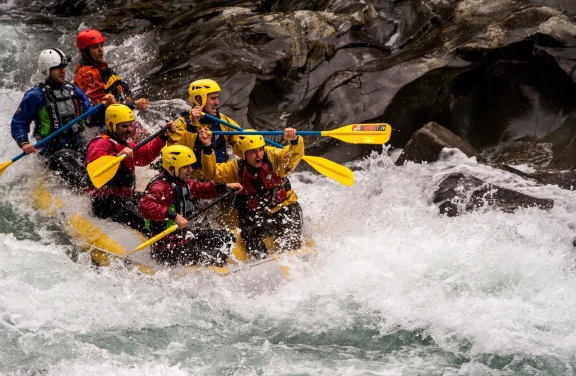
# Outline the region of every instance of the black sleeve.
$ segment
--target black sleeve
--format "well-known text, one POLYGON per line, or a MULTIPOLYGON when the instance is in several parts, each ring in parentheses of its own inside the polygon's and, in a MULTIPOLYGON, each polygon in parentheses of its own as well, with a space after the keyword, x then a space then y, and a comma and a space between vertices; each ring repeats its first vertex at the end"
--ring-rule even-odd
POLYGON ((220 194, 225 193, 227 189, 226 188, 226 184, 224 183, 216 183, 215 186, 217 193, 220 194))
POLYGON ((123 103, 123 104, 127 106, 132 110, 134 110, 136 108, 135 101, 131 100, 129 101, 127 101, 123 103))
POLYGON ((166 218, 173 220, 175 220, 177 213, 174 212, 170 210, 167 210, 166 214, 166 218))

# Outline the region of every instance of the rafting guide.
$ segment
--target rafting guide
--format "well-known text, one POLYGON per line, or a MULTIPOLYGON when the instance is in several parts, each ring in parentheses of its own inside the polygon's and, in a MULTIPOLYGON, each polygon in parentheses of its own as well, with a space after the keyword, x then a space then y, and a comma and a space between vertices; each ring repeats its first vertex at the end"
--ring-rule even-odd
MULTIPOLYGON (((53 48, 42 51, 38 58, 38 69, 46 80, 30 89, 24 96, 13 116, 11 124, 11 135, 18 145, 26 155, 39 151, 41 158, 50 169, 58 172, 71 187, 81 189, 87 185, 85 170, 85 141, 82 134, 86 127, 99 126, 95 119, 87 118, 83 121, 77 121, 81 115, 95 115, 97 111, 104 111, 100 108, 94 108, 85 93, 76 85, 66 81, 67 68, 69 60, 60 49, 53 48), (31 122, 35 123, 33 137, 42 143, 40 148, 31 144, 29 139, 30 127, 31 122)), ((113 95, 106 95, 102 97, 105 107, 115 102, 113 95)))

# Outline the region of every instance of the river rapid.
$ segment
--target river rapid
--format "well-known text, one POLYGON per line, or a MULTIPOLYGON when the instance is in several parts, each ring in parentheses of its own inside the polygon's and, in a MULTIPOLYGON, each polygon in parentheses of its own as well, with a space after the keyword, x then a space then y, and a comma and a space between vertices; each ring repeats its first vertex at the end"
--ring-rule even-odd
MULTIPOLYGON (((305 236, 314 239, 317 257, 291 265, 292 280, 274 290, 255 296, 238 290, 219 277, 201 274, 174 280, 162 274, 150 278, 125 269, 94 269, 85 253, 75 263, 66 255, 74 247, 56 219, 44 217, 30 206, 30 186, 44 172, 35 156, 25 158, 10 166, 0 178, 0 375, 575 375, 576 366, 576 280, 573 241, 576 224, 576 193, 553 186, 537 186, 532 182, 480 164, 457 151, 446 151, 439 162, 421 165, 410 163, 401 167, 393 165, 393 150, 351 164, 357 181, 349 189, 312 172, 296 172, 291 179, 306 217, 305 236), (532 208, 510 214, 488 209, 454 218, 442 217, 431 199, 437 179, 449 172, 467 172, 490 182, 535 196, 554 199, 555 207, 548 212, 532 208)), ((38 52, 47 47, 60 46, 69 54, 74 54, 74 28, 29 24, 13 14, 0 16, 0 162, 5 162, 20 153, 10 134, 10 120, 26 90, 42 79, 35 69, 38 52)), ((155 53, 154 35, 150 34, 107 45, 107 58, 127 81, 136 82, 147 63, 146 55, 155 53)), ((10 2, 0 3, 1 11, 13 9, 10 2)), ((156 125, 143 121, 150 129, 156 125)))

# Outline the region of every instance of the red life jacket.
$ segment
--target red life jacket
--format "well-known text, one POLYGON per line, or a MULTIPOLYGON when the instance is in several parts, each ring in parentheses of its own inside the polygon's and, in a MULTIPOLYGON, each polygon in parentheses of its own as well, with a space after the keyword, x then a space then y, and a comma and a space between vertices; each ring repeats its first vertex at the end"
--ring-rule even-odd
MULTIPOLYGON (((102 187, 100 189, 96 189, 92 184, 88 191, 99 195, 103 194, 125 196, 131 196, 133 192, 135 184, 135 165, 134 158, 125 158, 121 163, 114 177, 102 187)), ((106 134, 101 134, 100 136, 96 137, 89 142, 91 143, 98 139, 107 139, 114 144, 115 154, 120 153, 127 145, 123 145, 106 134)), ((89 143, 88 148, 91 147, 89 143)))
POLYGON ((282 179, 275 173, 271 164, 265 153, 261 166, 257 171, 246 166, 243 160, 239 160, 239 170, 240 182, 244 188, 242 192, 235 201, 237 207, 240 211, 244 210, 255 211, 264 209, 271 210, 278 206, 288 198, 288 192, 291 188, 290 181, 286 178, 282 179))
MULTIPOLYGON (((175 212, 185 218, 189 217, 196 211, 195 200, 193 200, 191 191, 189 185, 176 178, 170 176, 164 173, 162 173, 151 180, 145 188, 146 193, 152 184, 160 180, 164 184, 169 186, 173 193, 174 201, 168 205, 168 209, 175 212)), ((186 237, 187 229, 177 229, 175 234, 169 235, 154 245, 155 248, 159 249, 165 246, 174 246, 183 245, 189 241, 186 237)), ((156 235, 167 229, 175 224, 175 220, 166 220, 162 222, 146 220, 145 223, 146 227, 151 233, 151 235, 156 235)))

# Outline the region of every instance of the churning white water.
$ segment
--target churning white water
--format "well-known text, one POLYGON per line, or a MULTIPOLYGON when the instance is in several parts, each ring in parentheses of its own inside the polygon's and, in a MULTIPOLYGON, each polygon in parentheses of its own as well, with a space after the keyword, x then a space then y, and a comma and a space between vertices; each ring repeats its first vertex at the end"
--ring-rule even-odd
MULTIPOLYGON (((543 186, 479 164, 456 151, 447 151, 438 163, 397 167, 385 152, 354 164, 356 183, 349 189, 311 172, 296 173, 292 179, 306 217, 306 235, 314 239, 317 257, 292 264, 292 281, 271 292, 256 296, 246 295, 214 276, 193 276, 174 280, 163 275, 146 278, 128 270, 93 269, 86 254, 76 264, 65 255, 70 245, 55 219, 44 217, 30 208, 29 185, 42 172, 36 157, 27 157, 9 167, 0 178, 0 374, 78 375, 573 375, 576 368, 576 281, 573 244, 576 193, 553 186, 543 186), (553 210, 524 209, 512 214, 488 210, 451 218, 441 216, 431 199, 437 179, 452 171, 467 172, 492 183, 556 202, 553 210), (211 284, 202 283, 205 278, 217 279, 211 284)), ((0 81, 0 162, 5 162, 20 153, 9 132, 10 119, 30 81, 0 81)), ((0 26, 4 31, 25 25, 0 26)))

